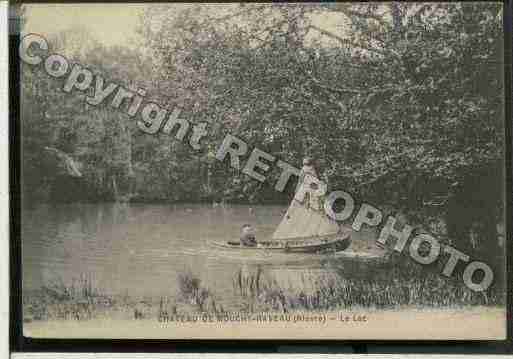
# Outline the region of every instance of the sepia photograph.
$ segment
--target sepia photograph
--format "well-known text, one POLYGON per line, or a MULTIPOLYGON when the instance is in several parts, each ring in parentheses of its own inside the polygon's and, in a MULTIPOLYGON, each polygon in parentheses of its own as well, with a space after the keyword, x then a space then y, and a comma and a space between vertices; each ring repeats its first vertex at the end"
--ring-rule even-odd
POLYGON ((16 18, 19 34, 19 116, 18 120, 20 215, 19 245, 21 249, 20 280, 23 336, 28 338, 135 339, 356 340, 502 340, 506 338, 506 246, 506 155, 504 13, 502 2, 236 3, 62 3, 11 5, 11 18, 16 18))

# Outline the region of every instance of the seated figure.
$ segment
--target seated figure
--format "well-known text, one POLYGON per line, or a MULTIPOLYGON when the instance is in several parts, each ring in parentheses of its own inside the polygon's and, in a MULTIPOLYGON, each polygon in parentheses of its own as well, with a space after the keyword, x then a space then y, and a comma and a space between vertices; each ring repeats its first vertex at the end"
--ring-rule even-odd
POLYGON ((253 228, 250 224, 244 224, 242 227, 241 233, 240 242, 242 246, 256 246, 257 244, 256 238, 255 236, 255 232, 253 228))

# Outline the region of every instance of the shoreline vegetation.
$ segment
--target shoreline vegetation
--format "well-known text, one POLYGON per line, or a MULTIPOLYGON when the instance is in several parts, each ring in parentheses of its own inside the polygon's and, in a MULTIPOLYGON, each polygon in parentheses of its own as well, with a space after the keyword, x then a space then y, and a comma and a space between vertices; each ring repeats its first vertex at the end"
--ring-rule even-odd
POLYGON ((344 311, 358 309, 384 311, 402 308, 420 309, 461 308, 482 306, 491 307, 503 307, 505 303, 504 289, 499 281, 484 293, 471 292, 458 280, 441 277, 435 270, 427 270, 402 258, 392 258, 392 261, 378 263, 355 261, 345 262, 342 267, 332 267, 329 272, 319 274, 314 280, 303 280, 293 288, 282 283, 271 273, 258 266, 250 271, 241 269, 232 274, 234 300, 227 300, 226 295, 216 292, 189 270, 177 276, 177 291, 166 296, 150 297, 137 297, 126 294, 113 294, 96 287, 90 276, 84 275, 68 284, 58 279, 36 290, 27 291, 23 295, 23 323, 58 320, 73 321, 87 321, 97 319, 151 320, 165 322, 177 317, 194 313, 207 313, 221 318, 231 312, 251 313, 279 313, 344 311), (337 274, 341 271, 352 274, 347 278, 342 278, 337 274))
MULTIPOLYGON (((261 203, 289 203, 294 189, 291 183, 282 194, 272 187, 282 172, 273 167, 267 171, 269 182, 260 183, 215 158, 216 151, 228 133, 235 135, 249 145, 295 166, 306 156, 316 159, 315 166, 331 189, 344 189, 365 202, 391 205, 403 212, 425 210, 445 220, 448 235, 462 252, 468 246, 494 255, 505 251, 496 244, 496 223, 504 223, 504 133, 502 63, 494 60, 503 58, 502 7, 497 4, 415 4, 390 3, 382 6, 289 4, 226 5, 217 9, 227 18, 238 19, 229 26, 216 22, 212 7, 174 5, 144 8, 136 27, 139 47, 107 46, 86 26, 76 26, 48 37, 52 50, 85 67, 105 83, 147 90, 144 102, 167 104, 161 111, 180 105, 183 123, 208 125, 198 151, 176 140, 179 132, 186 142, 192 138, 191 130, 181 126, 166 134, 147 135, 126 112, 129 104, 93 106, 86 101, 90 94, 78 90, 64 96, 59 82, 40 66, 22 64, 20 129, 23 160, 20 166, 23 204, 45 200, 64 203, 117 201, 122 202, 194 201, 261 203), (317 24, 319 17, 340 22, 345 10, 360 17, 348 16, 348 38, 340 43, 340 37, 317 24), (375 20, 383 18, 378 28, 384 42, 376 49, 375 20), (255 47, 253 34, 262 34, 262 43, 255 47), (157 33, 152 29, 155 22, 162 25, 157 33), (352 84, 350 88, 339 89, 340 83, 352 84)), ((30 13, 23 7, 17 9, 25 33, 30 33, 30 13)))

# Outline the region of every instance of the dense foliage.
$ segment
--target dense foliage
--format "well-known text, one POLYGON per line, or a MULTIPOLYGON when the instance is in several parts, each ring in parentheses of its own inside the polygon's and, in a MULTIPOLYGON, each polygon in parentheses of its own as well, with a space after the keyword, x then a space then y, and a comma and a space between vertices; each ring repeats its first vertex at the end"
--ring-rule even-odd
POLYGON ((503 174, 503 47, 501 6, 493 3, 425 4, 293 4, 148 6, 140 21, 138 48, 104 47, 81 28, 58 35, 51 41, 55 48, 107 77, 134 89, 144 87, 150 98, 171 108, 178 104, 190 122, 207 122, 209 134, 199 152, 165 134, 153 136, 139 132, 132 119, 116 110, 86 106, 81 93, 65 95, 58 90, 59 82, 24 64, 22 76, 23 194, 29 201, 67 199, 98 200, 128 198, 143 201, 286 201, 288 196, 273 191, 277 168, 264 185, 211 158, 226 134, 235 134, 250 144, 298 167, 306 154, 313 157, 331 188, 348 190, 368 201, 391 204, 407 212, 432 209, 440 215, 446 215, 453 235, 464 237, 477 221, 480 233, 491 237, 502 214, 503 174), (58 172, 43 147, 53 146, 75 157, 81 164, 85 177, 70 184, 81 191, 62 191, 67 178, 58 172))

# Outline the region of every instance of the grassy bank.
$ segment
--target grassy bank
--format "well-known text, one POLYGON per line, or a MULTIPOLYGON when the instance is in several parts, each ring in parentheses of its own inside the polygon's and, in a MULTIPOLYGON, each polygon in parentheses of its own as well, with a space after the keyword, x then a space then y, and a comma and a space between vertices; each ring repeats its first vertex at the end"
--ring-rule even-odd
POLYGON ((279 282, 271 275, 266 275, 260 267, 253 272, 247 273, 241 270, 235 274, 233 280, 235 292, 242 298, 246 310, 259 312, 264 311, 328 310, 357 307, 365 308, 392 309, 402 307, 428 307, 437 308, 467 306, 503 306, 505 302, 504 291, 499 284, 493 286, 486 292, 479 293, 469 290, 458 276, 451 278, 441 277, 439 268, 421 266, 400 258, 392 258, 390 262, 370 263, 358 261, 348 261, 326 273, 317 275, 315 281, 304 280, 292 288, 279 282))
POLYGON ((89 276, 84 276, 67 284, 57 280, 39 289, 24 293, 23 308, 25 322, 51 320, 89 320, 94 318, 151 319, 166 321, 171 315, 201 312, 222 313, 229 311, 263 312, 324 311, 355 308, 384 309, 410 308, 440 308, 470 306, 503 306, 505 298, 503 289, 498 285, 492 286, 490 290, 484 293, 471 292, 458 278, 447 278, 440 276, 438 268, 420 266, 400 258, 392 258, 389 262, 371 263, 356 261, 345 261, 313 275, 309 278, 301 277, 291 287, 279 280, 279 272, 267 271, 258 266, 250 270, 240 270, 233 274, 233 293, 217 293, 191 272, 180 273, 177 278, 177 292, 162 297, 138 297, 127 294, 110 295, 97 288, 89 276), (236 299, 227 307, 225 298, 231 294, 236 299))

